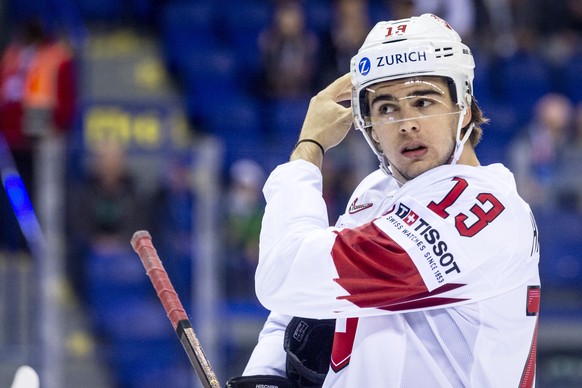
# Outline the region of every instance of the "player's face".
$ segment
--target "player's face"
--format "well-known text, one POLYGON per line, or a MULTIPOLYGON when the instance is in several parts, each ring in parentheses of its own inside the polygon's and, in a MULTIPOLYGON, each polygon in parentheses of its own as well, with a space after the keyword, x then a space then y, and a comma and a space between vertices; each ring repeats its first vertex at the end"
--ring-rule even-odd
MULTIPOLYGON (((383 82, 368 88, 368 100, 372 125, 372 136, 380 145, 392 168, 393 173, 399 181, 405 182, 433 168, 447 163, 451 157, 455 146, 456 132, 460 110, 452 100, 448 86, 444 79, 437 77, 423 77, 411 79, 383 82)), ((470 117, 466 117, 464 125, 468 123, 470 117)))

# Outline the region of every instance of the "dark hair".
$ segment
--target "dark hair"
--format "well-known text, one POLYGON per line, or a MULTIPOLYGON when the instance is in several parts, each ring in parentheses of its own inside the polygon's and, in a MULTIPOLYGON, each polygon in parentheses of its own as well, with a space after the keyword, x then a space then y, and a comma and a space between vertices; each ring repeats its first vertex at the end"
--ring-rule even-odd
POLYGON ((471 114, 472 116, 470 124, 464 128, 463 128, 462 132, 463 134, 471 123, 473 123, 474 127, 469 138, 470 143, 474 147, 479 143, 482 137, 483 130, 482 127, 483 124, 487 124, 489 122, 489 118, 485 117, 485 116, 474 97, 472 97, 471 102, 471 114))

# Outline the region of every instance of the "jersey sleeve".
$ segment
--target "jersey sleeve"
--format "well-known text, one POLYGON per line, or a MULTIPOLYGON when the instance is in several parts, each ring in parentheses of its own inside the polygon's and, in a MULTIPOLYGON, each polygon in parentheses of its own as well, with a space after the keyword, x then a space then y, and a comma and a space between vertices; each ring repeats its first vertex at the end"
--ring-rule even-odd
POLYGON ((511 230, 515 216, 494 201, 478 183, 455 193, 456 182, 447 175, 426 183, 420 179, 408 188, 403 188, 383 214, 357 227, 340 229, 326 227, 325 204, 321 198, 321 177, 316 168, 307 162, 297 161, 282 166, 270 177, 265 188, 267 203, 261 238, 261 251, 256 277, 256 290, 260 300, 269 309, 291 315, 319 318, 358 317, 434 308, 474 301, 493 296, 497 291, 499 275, 515 255, 508 238, 498 235, 500 231, 511 230), (452 193, 457 196, 448 203, 452 193))
POLYGON ((329 228, 326 206, 322 196, 322 177, 319 169, 309 162, 298 160, 277 167, 269 177, 265 185, 264 191, 266 206, 261 229, 259 259, 255 279, 255 289, 260 302, 268 309, 292 316, 302 316, 308 318, 323 318, 326 314, 321 315, 323 305, 334 310, 350 306, 351 302, 335 299, 343 290, 333 279, 338 278, 330 253, 336 237, 335 228, 329 228))
POLYGON ((251 355, 242 376, 263 375, 272 375, 286 377, 286 353, 284 349, 284 337, 287 324, 291 321, 291 317, 284 315, 271 312, 260 333, 258 342, 251 355))

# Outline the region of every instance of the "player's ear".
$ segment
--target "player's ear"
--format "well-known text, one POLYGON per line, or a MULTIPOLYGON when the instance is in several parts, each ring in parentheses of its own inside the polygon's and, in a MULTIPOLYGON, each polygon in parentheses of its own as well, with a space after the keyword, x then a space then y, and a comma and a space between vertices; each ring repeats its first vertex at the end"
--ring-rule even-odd
POLYGON ((377 143, 379 143, 379 139, 377 134, 373 126, 370 131, 371 136, 373 140, 377 143))
POLYGON ((375 127, 373 127, 366 129, 366 130, 374 143, 375 143, 375 147, 379 152, 383 152, 382 147, 380 143, 379 138, 374 128, 375 127))
POLYGON ((466 128, 471 122, 472 118, 472 105, 470 104, 468 108, 465 110, 465 114, 463 119, 462 128, 466 128))

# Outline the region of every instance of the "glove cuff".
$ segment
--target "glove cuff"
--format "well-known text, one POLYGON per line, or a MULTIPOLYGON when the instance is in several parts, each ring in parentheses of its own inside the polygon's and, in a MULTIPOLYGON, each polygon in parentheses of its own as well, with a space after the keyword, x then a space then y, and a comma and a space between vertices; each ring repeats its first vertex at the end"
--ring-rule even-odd
POLYGON ((246 376, 234 377, 230 379, 226 382, 226 388, 255 388, 258 386, 262 387, 263 386, 271 388, 292 388, 291 383, 285 377, 269 375, 254 375, 252 376, 246 376))

